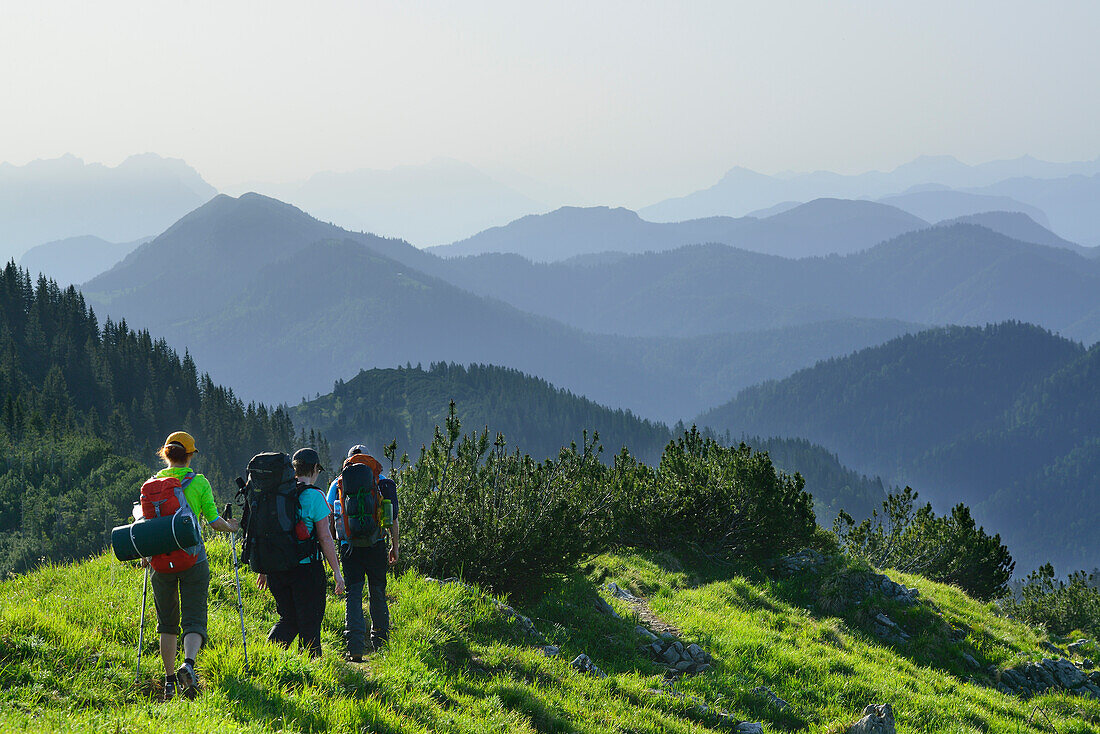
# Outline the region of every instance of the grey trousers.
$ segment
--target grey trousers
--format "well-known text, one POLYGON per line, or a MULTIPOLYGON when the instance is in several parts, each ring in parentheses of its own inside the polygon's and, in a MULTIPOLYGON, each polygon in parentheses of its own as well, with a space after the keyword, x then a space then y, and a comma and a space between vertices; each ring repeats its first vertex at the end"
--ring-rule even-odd
POLYGON ((384 539, 369 547, 341 546, 341 565, 346 587, 345 641, 349 653, 360 654, 366 650, 366 623, 363 607, 363 586, 367 585, 371 623, 370 634, 371 642, 376 646, 386 641, 389 635, 390 620, 386 592, 388 561, 388 546, 384 539))

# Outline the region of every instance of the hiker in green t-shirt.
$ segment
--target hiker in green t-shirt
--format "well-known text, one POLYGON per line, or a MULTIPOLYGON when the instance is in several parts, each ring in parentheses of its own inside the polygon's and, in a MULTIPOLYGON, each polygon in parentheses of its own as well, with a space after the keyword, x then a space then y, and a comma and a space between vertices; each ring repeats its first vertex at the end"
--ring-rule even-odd
MULTIPOLYGON (((160 650, 166 673, 164 689, 164 700, 172 698, 178 690, 197 689, 195 662, 199 650, 207 638, 207 601, 210 573, 205 549, 200 543, 197 562, 186 569, 175 573, 152 570, 151 580, 158 623, 157 630, 160 635, 160 650), (182 626, 184 662, 177 670, 178 638, 182 626)), ((219 517, 209 482, 202 474, 195 474, 189 467, 197 450, 193 436, 181 431, 170 435, 157 455, 167 464, 156 476, 188 480, 183 489, 185 499, 196 517, 205 518, 212 529, 227 533, 236 532, 239 527, 237 521, 219 517)))

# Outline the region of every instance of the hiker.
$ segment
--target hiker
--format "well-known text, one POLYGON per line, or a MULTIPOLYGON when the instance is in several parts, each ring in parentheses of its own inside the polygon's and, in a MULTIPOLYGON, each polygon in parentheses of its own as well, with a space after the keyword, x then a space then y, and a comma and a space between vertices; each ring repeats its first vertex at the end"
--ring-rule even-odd
POLYGON ((321 655, 320 633, 325 609, 327 578, 321 558, 322 553, 333 573, 336 595, 343 595, 345 583, 339 564, 330 526, 330 509, 324 492, 315 484, 323 469, 317 452, 311 448, 302 448, 293 455, 292 463, 296 480, 300 489, 298 520, 305 525, 305 533, 313 540, 313 550, 291 570, 261 574, 257 578, 259 589, 269 588, 275 600, 279 619, 269 632, 268 639, 288 648, 297 636, 301 645, 315 658, 321 655))
MULTIPOLYGON (((164 700, 170 700, 178 691, 198 690, 198 680, 195 668, 197 654, 207 638, 207 600, 210 572, 205 548, 201 540, 198 546, 172 553, 187 553, 183 563, 173 565, 183 570, 167 571, 157 557, 143 559, 142 565, 152 565, 151 582, 158 621, 157 630, 160 636, 160 650, 165 670, 164 700), (175 665, 178 651, 178 637, 182 624, 184 663, 177 669, 175 665)), ((212 529, 228 533, 236 532, 239 526, 236 521, 219 517, 210 484, 202 474, 196 474, 189 466, 197 451, 194 438, 186 432, 180 431, 170 434, 157 454, 167 465, 155 475, 154 479, 173 478, 179 480, 187 505, 196 518, 205 518, 212 529)))
MULTIPOLYGON (((399 552, 398 500, 395 483, 381 473, 382 467, 368 452, 364 444, 351 447, 340 475, 330 484, 327 501, 333 508, 333 523, 341 545, 340 559, 347 585, 345 627, 346 658, 353 662, 361 662, 364 655, 388 642, 390 619, 386 595, 387 567, 397 563, 399 552), (349 514, 343 504, 354 493, 364 487, 351 486, 351 475, 357 471, 351 467, 368 467, 373 477, 369 482, 372 486, 365 496, 369 506, 374 507, 374 501, 388 500, 392 513, 392 525, 386 529, 381 522, 369 522, 361 528, 355 521, 354 511, 349 514), (369 646, 363 608, 364 580, 367 584, 371 624, 369 646), (349 479, 349 483, 341 488, 342 479, 349 479), (389 548, 386 542, 387 533, 390 539, 389 548)), ((378 520, 383 512, 378 508, 378 520)))

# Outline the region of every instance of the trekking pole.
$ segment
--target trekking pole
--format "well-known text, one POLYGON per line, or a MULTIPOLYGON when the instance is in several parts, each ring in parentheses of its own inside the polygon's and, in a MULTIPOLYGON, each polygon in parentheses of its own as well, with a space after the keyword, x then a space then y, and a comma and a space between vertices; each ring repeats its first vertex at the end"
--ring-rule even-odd
POLYGON ((137 666, 135 681, 136 686, 140 680, 140 669, 142 652, 145 614, 147 603, 147 593, 150 570, 146 565, 144 576, 142 606, 140 618, 137 666))
MULTIPOLYGON (((236 550, 235 539, 232 533, 230 539, 235 576, 238 601, 238 610, 240 615, 242 638, 242 642, 244 653, 244 673, 248 674, 247 642, 246 638, 242 596, 239 578, 239 565, 236 550)), ((232 519, 232 503, 225 505, 224 513, 225 519, 232 519)))

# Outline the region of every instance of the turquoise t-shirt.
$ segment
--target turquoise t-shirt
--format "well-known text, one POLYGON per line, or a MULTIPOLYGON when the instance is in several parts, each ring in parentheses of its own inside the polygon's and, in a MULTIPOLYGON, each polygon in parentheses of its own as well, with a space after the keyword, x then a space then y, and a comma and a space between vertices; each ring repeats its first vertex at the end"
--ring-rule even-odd
MULTIPOLYGON (((323 491, 315 487, 308 487, 300 493, 300 519, 304 521, 311 534, 316 524, 327 520, 330 514, 330 509, 323 491)), ((310 563, 313 559, 307 558, 301 561, 302 565, 310 563)))

